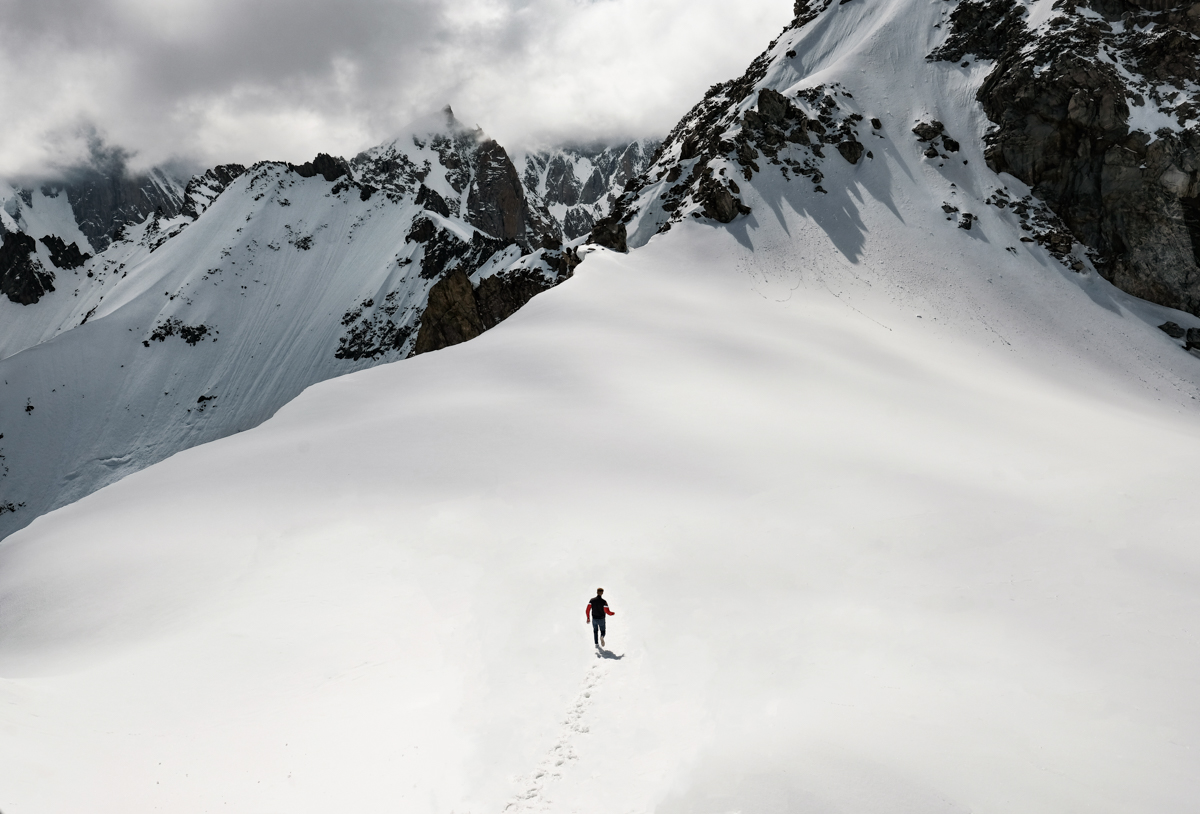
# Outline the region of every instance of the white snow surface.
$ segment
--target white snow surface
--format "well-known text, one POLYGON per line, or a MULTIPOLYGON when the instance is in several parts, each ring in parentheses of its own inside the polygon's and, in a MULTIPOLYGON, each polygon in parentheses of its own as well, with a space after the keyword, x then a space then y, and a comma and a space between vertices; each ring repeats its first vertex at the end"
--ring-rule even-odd
MULTIPOLYGON (((741 187, 753 213, 725 227, 689 219, 626 256, 593 249, 571 278, 475 341, 314 385, 258 428, 185 451, 47 515, 0 543, 0 809, 7 813, 144 812, 738 812, 1191 812, 1200 787, 1194 759, 1200 746, 1200 564, 1193 504, 1200 482, 1200 362, 1154 326, 1168 318, 1190 327, 1200 320, 1127 297, 1089 270, 1077 275, 1026 243, 1012 215, 979 203, 999 185, 970 137, 985 125, 972 97, 979 72, 923 62, 942 2, 833 5, 812 25, 827 37, 805 72, 851 89, 865 116, 880 115, 886 138, 868 137, 874 160, 826 165, 825 196, 765 171, 741 187), (925 162, 908 128, 936 116, 961 143, 967 164, 925 162), (612 606, 607 653, 594 652, 582 611, 598 585, 612 606), (979 216, 969 232, 944 219, 943 199, 979 216)), ((766 80, 781 88, 806 79, 774 71, 766 80)))

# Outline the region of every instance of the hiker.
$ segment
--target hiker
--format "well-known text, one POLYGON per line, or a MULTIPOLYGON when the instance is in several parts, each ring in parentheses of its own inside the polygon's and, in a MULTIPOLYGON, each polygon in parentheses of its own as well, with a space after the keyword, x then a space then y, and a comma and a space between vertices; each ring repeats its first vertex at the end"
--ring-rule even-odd
POLYGON ((613 611, 609 609, 607 601, 603 599, 603 589, 598 587, 596 596, 589 601, 585 611, 585 620, 590 620, 593 628, 594 640, 598 647, 603 648, 605 644, 604 639, 606 631, 606 615, 616 615, 613 611))

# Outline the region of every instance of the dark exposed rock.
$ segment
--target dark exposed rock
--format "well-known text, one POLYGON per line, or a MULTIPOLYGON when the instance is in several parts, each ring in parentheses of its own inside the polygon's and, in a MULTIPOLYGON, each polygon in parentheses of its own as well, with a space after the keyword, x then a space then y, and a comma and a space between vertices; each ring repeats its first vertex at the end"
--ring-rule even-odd
POLYGON ((201 174, 192 177, 185 188, 180 213, 194 219, 198 218, 202 211, 235 180, 246 172, 246 168, 239 164, 227 164, 214 167, 201 174))
POLYGON ((939 121, 934 120, 930 122, 919 122, 911 131, 918 137, 918 141, 923 143, 932 141, 944 132, 944 125, 939 121))
POLYGON ((483 279, 475 291, 475 297, 481 323, 486 331, 513 314, 538 294, 548 289, 551 285, 539 272, 526 270, 513 270, 493 275, 483 279))
POLYGON ((1200 328, 1188 328, 1185 335, 1186 349, 1191 350, 1196 348, 1200 348, 1200 328))
POLYGON ((537 270, 517 269, 502 272, 485 278, 473 290, 468 275, 460 271, 451 272, 431 288, 411 356, 437 350, 469 340, 490 329, 509 317, 536 296, 569 276, 579 258, 571 252, 562 252, 558 280, 550 280, 537 270))
POLYGON ((406 242, 418 242, 425 243, 432 239, 438 231, 436 226, 428 217, 419 217, 414 220, 406 237, 406 242))
POLYGON ((767 122, 778 125, 783 122, 788 112, 792 107, 788 99, 778 92, 768 88, 764 88, 759 91, 758 100, 759 113, 767 122))
POLYGON ((587 242, 612 249, 623 253, 628 251, 627 242, 627 233, 625 224, 613 215, 610 215, 595 224, 592 230, 587 242))
POLYGON ((844 141, 837 144, 837 149, 842 156, 851 164, 857 164, 864 152, 864 147, 859 141, 844 141))
POLYGON ((1157 327, 1169 336, 1175 339, 1181 339, 1186 335, 1186 331, 1176 323, 1171 321, 1169 321, 1157 327))
POLYGON ((987 136, 985 155, 990 169, 1015 175, 1055 212, 1070 234, 1051 249, 1062 255, 1072 238, 1089 247, 1096 269, 1119 288, 1146 300, 1200 314, 1200 132, 1193 126, 1175 133, 1163 128, 1153 135, 1129 130, 1130 105, 1148 105, 1176 117, 1181 125, 1198 118, 1195 104, 1184 90, 1200 73, 1197 59, 1200 18, 1190 3, 1095 0, 1085 3, 1109 21, 1123 20, 1119 29, 1063 3, 1046 26, 1035 34, 1026 29, 1024 9, 1013 0, 963 0, 951 15, 952 33, 932 58, 957 61, 968 52, 997 62, 976 96, 996 126, 987 136))
POLYGON ((569 239, 574 239, 588 233, 593 227, 595 220, 587 210, 576 206, 567 212, 563 221, 563 229, 565 236, 569 239))
POLYGON ((68 270, 81 267, 92 255, 82 252, 75 241, 68 246, 62 238, 54 235, 47 235, 40 239, 50 252, 51 263, 57 268, 68 270))
POLYGON ((958 224, 958 228, 966 230, 971 230, 973 222, 976 219, 974 215, 970 213, 962 213, 958 224))
POLYGON ((461 271, 454 271, 438 281, 429 291, 427 306, 422 316, 412 355, 433 351, 464 342, 476 337, 484 331, 484 326, 479 314, 471 284, 466 274, 461 271))
POLYGON ((150 341, 164 342, 168 337, 179 336, 189 345, 194 346, 204 339, 209 333, 209 326, 203 324, 197 325, 187 325, 177 318, 171 317, 155 326, 149 338, 150 341))
POLYGON ((438 193, 421 183, 415 200, 416 204, 445 217, 450 217, 450 210, 449 206, 443 197, 438 193))
POLYGON ((722 223, 730 223, 739 213, 740 209, 745 207, 739 207, 740 202, 734 196, 729 188, 709 178, 705 178, 699 185, 698 194, 698 200, 701 205, 704 216, 722 223))
POLYGON ((882 121, 878 118, 872 118, 870 121, 872 128, 877 130, 882 128, 882 121))
POLYGON ((344 176, 350 175, 350 166, 343 158, 336 158, 324 153, 319 153, 314 160, 301 165, 288 165, 291 170, 302 177, 309 178, 314 177, 319 174, 327 181, 331 183, 344 176))
POLYGON ((487 140, 480 145, 478 150, 476 176, 468 196, 468 221, 479 228, 496 237, 506 241, 525 239, 529 218, 528 207, 518 173, 503 147, 493 140, 487 140))
POLYGON ((580 200, 580 185, 575 176, 573 166, 561 156, 555 156, 549 163, 546 179, 546 188, 545 199, 548 204, 563 204, 569 207, 575 206, 580 200))
POLYGON ((593 204, 599 201, 603 196, 606 190, 605 178, 597 166, 593 171, 581 189, 579 196, 579 202, 583 204, 593 204))
POLYGON ((53 285, 54 275, 46 271, 36 256, 36 243, 32 237, 21 232, 4 232, 2 244, 0 244, 0 292, 6 295, 11 301, 24 305, 34 304, 44 295, 55 290, 53 285))
POLYGON ((943 135, 942 142, 944 147, 947 152, 958 152, 960 148, 960 143, 946 135, 943 135))
POLYGON ((476 270, 489 258, 497 252, 505 249, 511 244, 480 232, 474 232, 469 242, 463 240, 449 230, 440 229, 427 241, 421 261, 420 276, 425 279, 438 279, 450 270, 461 270, 470 275, 476 270))
POLYGON ((1026 8, 1013 0, 962 0, 951 14, 951 33, 941 48, 930 55, 930 59, 959 63, 968 52, 982 59, 998 59, 1009 49, 1024 42, 1026 8))

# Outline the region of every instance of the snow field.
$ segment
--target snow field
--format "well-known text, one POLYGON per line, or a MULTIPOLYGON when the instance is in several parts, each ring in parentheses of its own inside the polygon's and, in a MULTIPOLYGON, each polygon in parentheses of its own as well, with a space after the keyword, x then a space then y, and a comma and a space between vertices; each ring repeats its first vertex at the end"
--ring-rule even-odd
MULTIPOLYGON (((0 786, 4 811, 151 810, 659 811, 1187 811, 1195 786, 1190 755, 1197 743, 1197 557, 1191 543, 1195 409, 1171 387, 1175 361, 1194 362, 1130 316, 1118 317, 1160 361, 1140 371, 1162 389, 1116 374, 1124 359, 1107 347, 1038 353, 1038 310, 955 328, 842 272, 835 253, 795 267, 763 245, 750 252, 726 231, 687 225, 627 257, 593 253, 570 283, 543 295, 480 341, 316 385, 260 428, 183 453, 38 520, 0 549, 0 786), (621 659, 595 659, 582 607, 598 584, 612 602, 608 648, 621 659), (1103 396, 1075 381, 1109 381, 1103 396)), ((1040 298, 1072 320, 1097 309, 1068 277, 1046 276, 1040 298)))

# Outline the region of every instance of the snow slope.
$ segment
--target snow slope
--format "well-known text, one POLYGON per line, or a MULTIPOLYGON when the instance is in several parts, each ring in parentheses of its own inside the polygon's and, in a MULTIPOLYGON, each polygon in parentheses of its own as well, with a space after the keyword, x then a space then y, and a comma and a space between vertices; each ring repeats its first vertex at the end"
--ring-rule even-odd
MULTIPOLYGON (((909 261, 892 266, 892 286, 871 285, 883 260, 850 265, 829 244, 805 257, 758 243, 752 253, 726 231, 685 224, 632 256, 591 255, 573 278, 476 342, 316 385, 258 429, 187 451, 43 518, 7 540, 0 554, 0 803, 6 812, 274 810, 447 811, 1190 811, 1200 711, 1194 686, 1200 567, 1191 532, 1199 439, 1190 359, 1131 316, 1119 292, 1105 311, 1061 273, 982 264, 974 243, 929 270, 965 278, 947 294, 909 261), (610 659, 592 655, 582 605, 598 583, 611 600, 610 659), (966 326, 952 318, 971 303, 980 309, 966 326)), ((815 228, 794 214, 787 225, 821 247, 815 228)), ((863 218, 890 239, 880 208, 863 218)))
POLYGON ((749 212, 724 225, 686 215, 627 256, 596 248, 569 279, 476 341, 314 385, 258 428, 181 453, 46 516, 0 543, 0 808, 6 812, 132 811, 727 812, 1189 812, 1195 807, 1200 736, 1200 555, 1195 546, 1200 362, 1154 325, 1195 319, 1121 294, 1087 267, 1078 274, 1024 235, 1011 210, 980 204, 1012 179, 991 177, 966 133, 981 127, 968 69, 924 65, 942 2, 831 4, 810 26, 825 33, 796 75, 772 74, 771 83, 839 82, 866 116, 884 119, 870 158, 853 165, 828 149, 818 185, 767 166, 739 187, 749 212), (908 129, 934 114, 961 143, 964 164, 926 160, 908 129), (583 618, 584 602, 600 584, 612 606, 608 653, 595 654, 583 618), (940 209, 950 199, 979 217, 967 231, 940 209))

